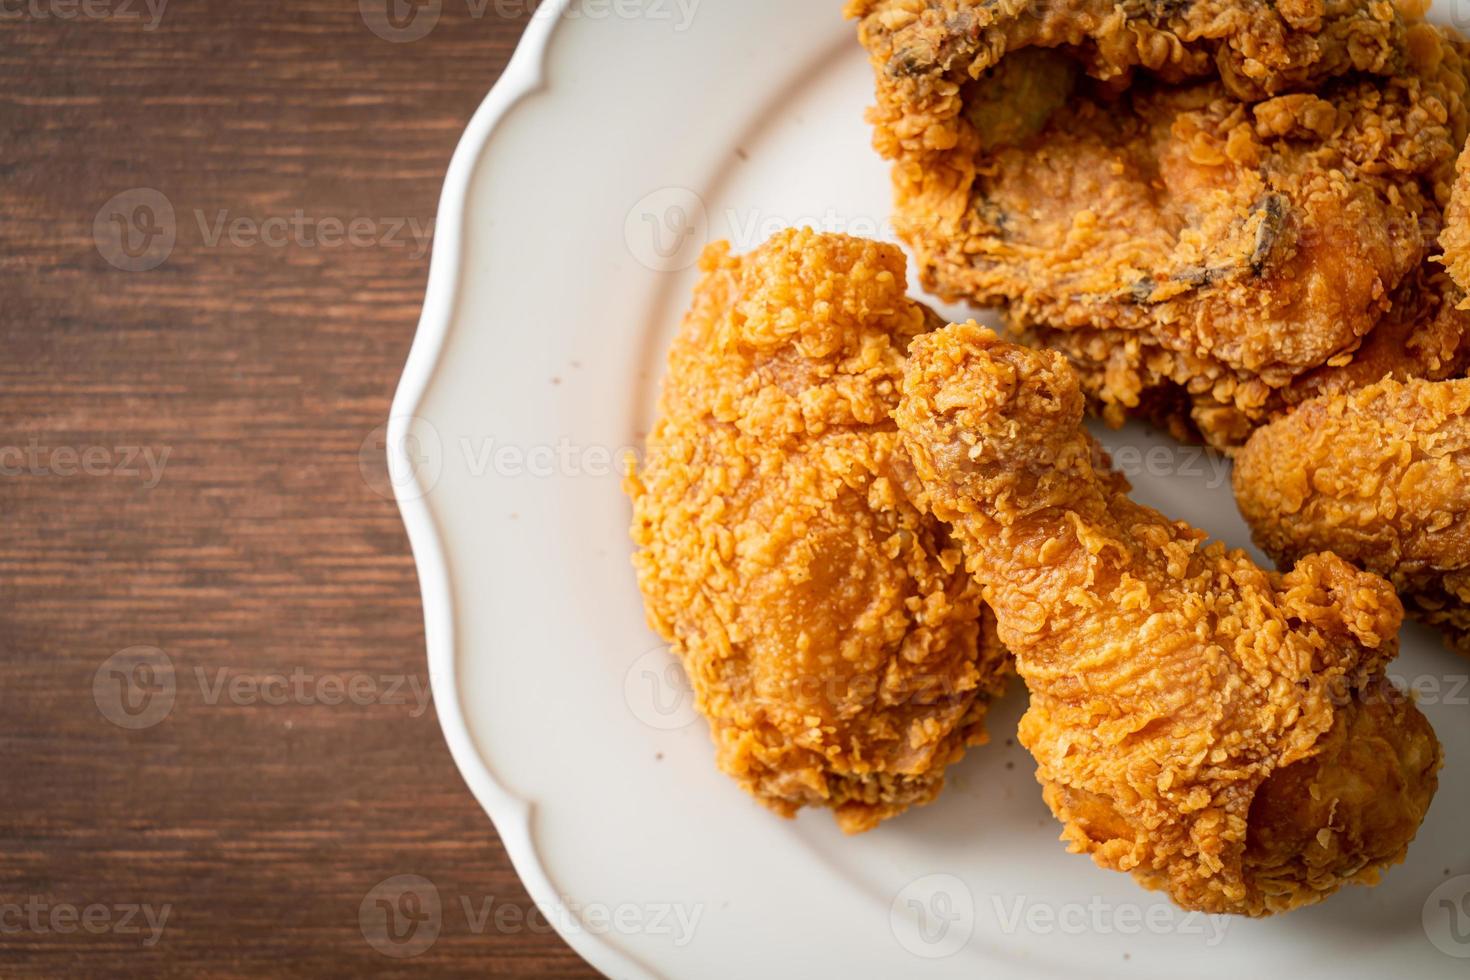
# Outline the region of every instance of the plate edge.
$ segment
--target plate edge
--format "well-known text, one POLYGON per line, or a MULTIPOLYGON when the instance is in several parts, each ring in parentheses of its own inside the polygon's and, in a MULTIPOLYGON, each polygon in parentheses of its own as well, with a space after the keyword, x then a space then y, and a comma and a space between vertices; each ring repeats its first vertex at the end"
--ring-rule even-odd
POLYGON ((386 440, 391 473, 412 473, 413 480, 393 485, 416 565, 424 614, 430 682, 443 734, 461 776, 494 825, 525 887, 539 908, 556 910, 551 922, 563 940, 596 969, 608 976, 654 979, 654 974, 606 941, 584 930, 570 935, 559 924, 579 921, 557 892, 537 853, 531 827, 533 805, 510 792, 495 778, 474 744, 461 704, 456 662, 453 600, 442 541, 427 502, 428 488, 423 487, 408 453, 407 436, 426 397, 455 317, 464 255, 465 214, 474 169, 504 118, 526 97, 546 88, 546 59, 551 40, 573 0, 547 0, 535 13, 504 71, 469 122, 448 167, 437 213, 435 238, 422 314, 391 407, 386 440))

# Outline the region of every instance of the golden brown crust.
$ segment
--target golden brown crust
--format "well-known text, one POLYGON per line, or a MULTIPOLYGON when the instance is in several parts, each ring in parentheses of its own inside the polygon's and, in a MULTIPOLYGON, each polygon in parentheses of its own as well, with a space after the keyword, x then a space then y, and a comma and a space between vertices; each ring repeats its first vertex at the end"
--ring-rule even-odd
POLYGON ((1294 413, 1257 431, 1239 455, 1234 478, 1237 499, 1259 545, 1276 560, 1286 564, 1312 552, 1330 550, 1368 570, 1384 575, 1396 586, 1409 609, 1425 621, 1444 630, 1453 645, 1470 656, 1470 479, 1470 380, 1401 382, 1390 378, 1357 391, 1325 395, 1302 404, 1294 413))
POLYGON ((1198 442, 1206 432, 1217 447, 1232 449, 1244 444, 1264 419, 1276 419, 1304 402, 1321 395, 1345 394, 1387 378, 1405 382, 1416 379, 1436 381, 1461 377, 1470 365, 1470 309, 1465 308, 1464 293, 1435 262, 1424 262, 1394 293, 1389 309, 1355 351, 1335 357, 1292 381, 1288 386, 1271 391, 1265 403, 1245 410, 1239 403, 1221 402, 1206 394, 1187 395, 1182 386, 1157 387, 1145 392, 1151 399, 1129 413, 1149 419, 1187 442, 1198 442))
POLYGON ((1468 124, 1464 45, 1386 4, 1361 0, 1293 5, 1227 0, 1181 5, 1074 2, 1044 5, 1045 15, 959 0, 888 0, 854 4, 876 71, 875 146, 894 162, 895 226, 917 254, 925 284, 947 299, 1009 307, 1009 322, 1024 338, 1065 351, 1109 421, 1179 403, 1189 410, 1165 421, 1225 449, 1235 446, 1272 414, 1301 376, 1353 357, 1431 253, 1468 124))
POLYGON ((1266 573, 1245 556, 1130 500, 1094 469, 1094 442, 1081 427, 1085 398, 1061 355, 1005 343, 970 323, 926 334, 912 344, 897 421, 935 514, 952 524, 1032 695, 1019 737, 1036 758, 1047 801, 1065 825, 1064 839, 1105 867, 1129 872, 1189 909, 1263 916, 1318 901, 1346 883, 1373 881, 1381 869, 1402 859, 1437 787, 1440 746, 1414 707, 1385 684, 1385 666, 1396 654, 1402 607, 1388 583, 1329 554, 1307 557, 1286 574, 1266 573), (1377 748, 1366 757, 1352 745, 1377 748))
POLYGON ((686 667, 715 738, 719 764, 763 803, 788 817, 802 806, 831 806, 844 830, 855 833, 937 795, 946 767, 983 739, 987 703, 1002 691, 1008 662, 947 530, 910 501, 918 487, 892 421, 908 340, 939 323, 931 312, 906 298, 905 258, 897 248, 845 237, 786 231, 746 257, 732 256, 724 243, 709 247, 701 261, 702 278, 672 351, 656 426, 648 440, 646 463, 627 483, 634 505, 635 561, 651 624, 673 645, 686 667))
POLYGON ((1392 4, 1326 0, 1196 0, 1186 3, 1151 0, 885 0, 849 0, 846 16, 861 19, 861 35, 880 73, 880 113, 889 106, 902 107, 893 118, 912 117, 911 106, 929 107, 941 126, 946 116, 946 88, 955 81, 977 77, 1013 52, 1033 47, 1071 49, 1092 77, 1104 80, 1125 79, 1138 68, 1170 81, 1218 74, 1238 97, 1250 98, 1303 88, 1350 71, 1390 74, 1401 68, 1408 25, 1392 4))
POLYGON ((1440 238, 1443 264, 1458 285, 1463 289, 1470 289, 1470 144, 1467 144, 1457 163, 1455 181, 1445 216, 1444 228, 1440 238))
POLYGON ((1426 813, 1442 761, 1437 739, 1427 719, 1410 698, 1382 679, 1337 710, 1332 730, 1319 741, 1314 756, 1275 772, 1262 786, 1252 804, 1245 862, 1256 888, 1272 902, 1289 906, 1297 894, 1328 896, 1345 882, 1376 885, 1384 868, 1401 862, 1426 813))
MULTIPOLYGON (((1436 212, 1428 190, 1393 163, 1431 157, 1427 127, 1410 136, 1411 102, 1336 115, 1337 106, 1318 100, 1335 121, 1326 137, 1277 137, 1260 120, 1311 115, 1312 107, 1277 105, 1299 99, 1289 95, 1249 108, 1211 84, 1185 88, 1133 89, 1122 107, 1079 99, 1068 106, 1065 129, 992 154, 990 175, 978 180, 955 247, 935 255, 941 290, 962 283, 967 296, 986 304, 1008 302, 1012 320, 1088 369, 1088 388, 1110 408, 1132 410, 1146 390, 1168 383, 1199 397, 1254 410, 1301 374, 1355 348, 1389 308, 1389 292, 1423 262, 1425 245, 1421 225, 1436 212), (1409 146, 1377 142, 1395 129, 1409 146)), ((1371 90, 1365 85, 1344 101, 1360 104, 1371 90)))

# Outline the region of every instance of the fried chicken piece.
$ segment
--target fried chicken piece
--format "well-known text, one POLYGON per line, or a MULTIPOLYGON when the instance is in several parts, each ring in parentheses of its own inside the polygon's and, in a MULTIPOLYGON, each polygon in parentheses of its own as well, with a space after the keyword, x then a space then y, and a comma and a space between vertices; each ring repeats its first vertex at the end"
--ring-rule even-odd
POLYGON ((627 480, 634 507, 635 563, 650 622, 681 658, 712 729, 719 765, 765 805, 788 817, 804 806, 830 806, 844 832, 861 832, 940 793, 945 768, 984 739, 988 704, 1002 692, 1009 659, 994 637, 993 623, 945 527, 912 502, 920 490, 892 420, 908 341, 943 322, 906 296, 906 259, 897 247, 802 230, 783 232, 747 257, 732 257, 725 242, 711 246, 701 259, 701 279, 672 350, 658 417, 642 469, 627 480))
POLYGON ((1415 379, 1438 381, 1462 376, 1470 364, 1470 310, 1464 309, 1464 293, 1436 263, 1425 262, 1396 290, 1388 311, 1353 354, 1339 356, 1295 379, 1289 386, 1273 391, 1265 404, 1247 412, 1235 404, 1218 403, 1205 394, 1160 403, 1161 389, 1153 392, 1154 402, 1145 403, 1131 414, 1144 416, 1186 443, 1203 441, 1202 432, 1208 431, 1217 446, 1234 448, 1244 444, 1263 418, 1276 419, 1304 402, 1323 395, 1346 394, 1389 377, 1404 383, 1415 379))
POLYGON ((1190 4, 1157 0, 927 0, 850 0, 844 14, 861 20, 861 36, 880 74, 880 114, 895 124, 891 131, 896 138, 940 135, 915 131, 898 123, 917 116, 915 108, 926 110, 942 128, 950 116, 954 82, 976 77, 1012 53, 1023 49, 1068 47, 1093 78, 1125 81, 1135 69, 1144 69, 1170 81, 1217 74, 1240 99, 1305 88, 1352 70, 1388 74, 1400 71, 1407 23, 1388 3, 1240 0, 1196 0, 1190 4))
POLYGON ((1085 371, 1084 383, 1121 419, 1147 389, 1166 384, 1249 413, 1302 374, 1355 349, 1389 309, 1389 292, 1414 271, 1426 256, 1421 224, 1436 213, 1431 191, 1413 178, 1410 160, 1432 160, 1432 130, 1411 131, 1412 102, 1370 104, 1380 86, 1364 82, 1319 96, 1285 96, 1250 107, 1231 98, 1215 83, 1182 88, 1134 87, 1118 106, 1082 99, 1069 106, 1064 130, 998 153, 970 208, 979 221, 966 230, 992 239, 952 274, 981 302, 1006 302, 1029 336, 1064 351, 1085 371), (1404 143, 1378 143, 1391 119, 1404 143))
POLYGON ((895 1, 870 8, 862 31, 878 73, 875 146, 894 161, 895 227, 917 253, 925 285, 948 300, 1005 306, 1023 338, 1065 351, 1110 423, 1164 406, 1217 447, 1235 446, 1300 376, 1352 355, 1390 310, 1391 296, 1426 260, 1468 124, 1462 45, 1428 24, 1412 23, 1382 3, 1346 2, 1286 20, 1281 8, 1241 0, 1189 5, 1178 15, 1152 5, 1104 18, 1084 3, 1041 16, 1043 35, 1019 14, 1004 42, 981 47, 979 55, 941 57, 915 81, 893 53, 918 46, 900 38, 935 19, 896 13, 913 5, 895 1), (1235 72, 1230 54, 1242 45, 1262 50, 1251 71, 1235 72), (1176 16, 1199 22, 1183 35, 1148 33, 1176 16), (1210 15, 1252 27, 1215 36, 1210 15), (1241 77, 1264 80, 1257 93, 1241 87, 1241 77))
POLYGON ((1036 758, 1046 800, 1065 827, 1063 839, 1104 867, 1127 871, 1187 909, 1261 916, 1317 902, 1347 883, 1369 883, 1404 857, 1437 788, 1441 749, 1429 725, 1410 700, 1384 679, 1395 653, 1403 609, 1388 583, 1329 554, 1309 556, 1284 575, 1266 571, 1195 530, 1132 502, 1094 468, 1095 443, 1080 425, 1086 404, 1077 379, 1060 354, 1008 344, 973 323, 939 330, 914 341, 896 419, 936 515, 951 523, 1032 696, 1019 736, 1036 758))
POLYGON ((1467 144, 1456 164, 1456 177, 1445 216, 1445 226, 1440 238, 1443 253, 1441 260, 1457 284, 1463 289, 1470 289, 1470 144, 1467 144))
POLYGON ((948 294, 952 282, 979 302, 1007 302, 1020 337, 1065 351, 1111 423, 1118 424, 1159 388, 1181 390, 1190 406, 1188 420, 1213 446, 1236 446, 1302 376, 1351 356, 1392 310, 1391 296, 1424 265, 1438 218, 1437 187, 1457 131, 1432 121, 1438 103, 1414 77, 1389 81, 1336 81, 1319 95, 1280 97, 1251 107, 1230 98, 1215 84, 1161 89, 1137 86, 1116 105, 1087 99, 1070 104, 1061 130, 991 155, 992 175, 978 178, 960 236, 962 255, 937 258, 938 288, 948 294))
POLYGON ((1260 547, 1286 565, 1316 551, 1330 551, 1393 582, 1410 611, 1445 632, 1452 646, 1470 656, 1470 430, 1470 379, 1438 382, 1385 380, 1349 393, 1328 394, 1306 402, 1292 414, 1258 430, 1238 456, 1234 479, 1237 499, 1260 547))

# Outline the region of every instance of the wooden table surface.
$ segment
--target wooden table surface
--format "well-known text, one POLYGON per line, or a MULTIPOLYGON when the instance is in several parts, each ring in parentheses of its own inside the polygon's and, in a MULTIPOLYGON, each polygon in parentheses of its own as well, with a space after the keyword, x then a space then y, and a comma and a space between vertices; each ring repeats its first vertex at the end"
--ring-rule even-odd
POLYGON ((535 917, 479 927, 459 907, 531 906, 492 829, 453 768, 432 707, 417 698, 427 679, 417 577, 397 511, 382 491, 381 431, 416 325, 427 274, 428 238, 444 171, 464 124, 504 67, 525 24, 527 4, 419 0, 3 0, 0 4, 0 749, 0 976, 246 976, 275 975, 588 976, 593 972, 535 917), (404 874, 432 880, 446 907, 438 940, 412 960, 385 955, 371 926, 377 884, 404 874))

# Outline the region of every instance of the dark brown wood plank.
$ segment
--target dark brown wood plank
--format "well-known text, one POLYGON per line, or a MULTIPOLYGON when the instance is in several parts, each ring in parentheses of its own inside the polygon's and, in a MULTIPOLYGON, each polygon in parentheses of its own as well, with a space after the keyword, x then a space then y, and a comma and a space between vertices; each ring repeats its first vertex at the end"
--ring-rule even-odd
POLYGON ((268 704, 247 690, 200 691, 224 678, 382 678, 427 685, 416 575, 396 509, 361 473, 360 456, 387 410, 415 328, 427 271, 423 230, 432 222, 444 169, 464 125, 507 61, 526 21, 447 0, 432 32, 412 43, 385 41, 368 29, 356 0, 172 0, 154 26, 144 0, 30 0, 5 4, 0 26, 0 590, 0 976, 235 976, 282 975, 589 976, 591 971, 545 928, 473 931, 458 901, 530 904, 493 831, 453 768, 432 711, 409 704, 268 704), (380 880, 416 874, 435 882, 445 904, 442 935, 421 957, 402 961, 379 954, 360 929, 359 906, 380 880), (159 724, 132 731, 109 722, 93 692, 99 669, 117 652, 143 645, 165 650, 176 671, 174 708, 159 724), (166 261, 148 272, 116 269, 117 238, 93 233, 99 211, 115 196, 141 187, 168 200, 176 241, 166 261), (299 214, 315 245, 289 226, 282 244, 212 234, 221 215, 247 229, 299 214), (172 908, 160 942, 116 928, 127 904, 172 908), (48 918, 92 905, 107 907, 107 932, 58 934, 48 918), (358 219, 359 242, 326 246, 315 238, 358 219))

